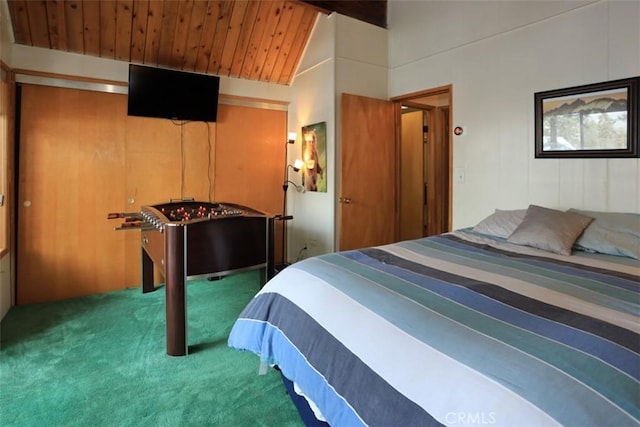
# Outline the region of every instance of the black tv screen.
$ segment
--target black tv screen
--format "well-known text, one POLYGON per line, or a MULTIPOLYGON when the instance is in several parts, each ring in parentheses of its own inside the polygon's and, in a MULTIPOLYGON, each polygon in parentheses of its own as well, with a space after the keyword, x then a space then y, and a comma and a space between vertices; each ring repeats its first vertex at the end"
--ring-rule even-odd
POLYGON ((216 76, 130 64, 129 69, 128 96, 128 115, 135 116, 172 119, 177 120, 215 122, 217 118, 217 113, 219 86, 220 77, 216 76))

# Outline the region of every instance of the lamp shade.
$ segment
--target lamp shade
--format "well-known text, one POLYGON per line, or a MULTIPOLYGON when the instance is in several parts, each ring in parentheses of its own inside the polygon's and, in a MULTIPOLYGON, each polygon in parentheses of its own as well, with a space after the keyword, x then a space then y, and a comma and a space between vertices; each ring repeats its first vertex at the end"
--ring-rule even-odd
POLYGON ((294 163, 294 170, 298 171, 298 170, 302 168, 305 164, 302 160, 298 159, 296 159, 294 163))
POLYGON ((288 135, 288 142, 290 143, 294 143, 296 141, 297 137, 297 136, 296 132, 289 132, 288 135))

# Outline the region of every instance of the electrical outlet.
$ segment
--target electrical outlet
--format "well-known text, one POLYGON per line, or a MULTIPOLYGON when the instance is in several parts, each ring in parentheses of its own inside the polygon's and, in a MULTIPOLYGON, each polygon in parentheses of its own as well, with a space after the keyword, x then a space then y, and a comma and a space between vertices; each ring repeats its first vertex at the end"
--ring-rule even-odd
POLYGON ((297 256, 296 261, 297 262, 303 259, 304 259, 305 255, 306 250, 307 252, 308 247, 306 243, 305 244, 299 251, 297 256))

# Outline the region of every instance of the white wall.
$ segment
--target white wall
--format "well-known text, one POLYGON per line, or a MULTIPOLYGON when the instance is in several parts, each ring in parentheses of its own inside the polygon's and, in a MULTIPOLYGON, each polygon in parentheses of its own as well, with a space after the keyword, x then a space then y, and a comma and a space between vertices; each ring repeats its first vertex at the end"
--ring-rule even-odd
POLYGON ((464 183, 453 180, 453 228, 473 225, 497 208, 520 208, 532 203, 555 208, 575 207, 596 210, 640 212, 640 159, 534 159, 534 124, 533 95, 537 92, 640 75, 640 1, 453 1, 414 1, 390 0, 388 12, 389 44, 389 93, 391 97, 448 84, 453 84, 453 125, 466 125, 465 135, 454 139, 453 168, 464 170, 464 183))
MULTIPOLYGON (((53 50, 14 44, 9 64, 14 69, 53 73, 63 75, 85 77, 126 83, 128 79, 128 62, 119 61, 108 59, 53 50)), ((288 102, 290 94, 290 88, 286 86, 226 77, 222 76, 220 83, 220 94, 288 102)))
MULTIPOLYGON (((297 132, 298 136, 295 146, 289 150, 289 164, 297 158, 302 158, 301 148, 302 142, 301 127, 321 122, 326 122, 327 136, 327 166, 326 170, 327 192, 311 192, 299 193, 289 186, 288 201, 288 212, 295 218, 288 225, 288 261, 293 262, 298 259, 298 255, 305 257, 333 251, 335 183, 335 88, 335 17, 319 15, 297 72, 294 77, 288 117, 289 130, 297 132), (302 251, 306 244, 307 250, 302 251)), ((301 183, 301 174, 292 174, 291 178, 294 182, 301 183)))
MULTIPOLYGON (((335 13, 328 16, 321 15, 317 21, 292 86, 291 103, 289 109, 289 129, 299 132, 302 126, 323 122, 327 123, 327 193, 313 192, 297 193, 290 186, 288 200, 288 210, 294 217, 289 226, 289 261, 296 261, 301 249, 306 246, 307 250, 300 255, 306 257, 335 251, 338 225, 336 213, 337 206, 336 201, 339 196, 339 134, 340 100, 342 92, 377 98, 387 99, 387 33, 384 29, 335 13)), ((301 139, 299 135, 295 150, 290 150, 290 162, 301 155, 301 139)))

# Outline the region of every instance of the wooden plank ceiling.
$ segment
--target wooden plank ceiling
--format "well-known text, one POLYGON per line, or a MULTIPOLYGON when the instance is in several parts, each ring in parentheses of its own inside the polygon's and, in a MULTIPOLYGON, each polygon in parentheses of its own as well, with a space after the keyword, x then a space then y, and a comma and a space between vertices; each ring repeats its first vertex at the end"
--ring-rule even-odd
POLYGON ((289 85, 292 79, 316 20, 318 13, 334 11, 384 27, 386 23, 386 0, 364 1, 308 2, 293 0, 68 0, 7 0, 14 33, 15 43, 135 63, 289 85), (376 12, 373 18, 367 16, 367 10, 376 12), (380 10, 384 10, 383 26, 380 16, 380 10))

